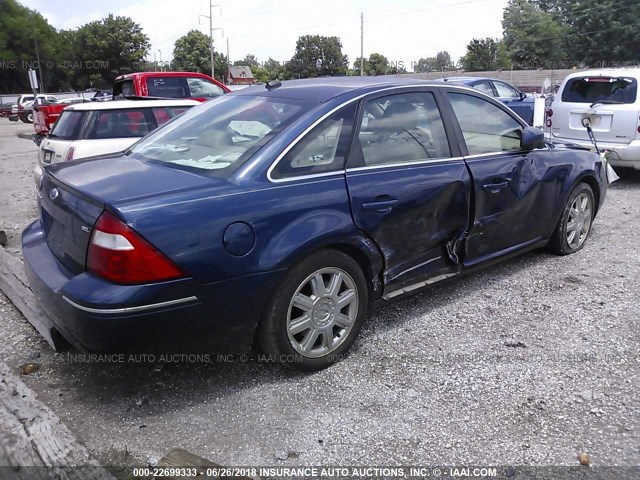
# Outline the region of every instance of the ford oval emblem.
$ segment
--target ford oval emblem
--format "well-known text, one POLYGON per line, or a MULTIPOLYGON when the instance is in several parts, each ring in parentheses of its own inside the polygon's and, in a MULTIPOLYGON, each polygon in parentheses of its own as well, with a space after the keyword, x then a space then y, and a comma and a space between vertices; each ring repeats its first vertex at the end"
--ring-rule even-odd
POLYGON ((52 200, 54 200, 58 198, 59 194, 59 190, 56 188, 52 188, 49 193, 49 198, 52 200))

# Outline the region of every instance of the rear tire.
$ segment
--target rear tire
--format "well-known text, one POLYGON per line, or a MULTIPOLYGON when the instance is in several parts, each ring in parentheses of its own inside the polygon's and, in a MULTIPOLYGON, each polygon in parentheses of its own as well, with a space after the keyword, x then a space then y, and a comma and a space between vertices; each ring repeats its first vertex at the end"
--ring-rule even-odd
POLYGON ((554 231, 547 247, 548 250, 558 255, 567 255, 575 253, 583 248, 591 231, 595 214, 595 204, 593 191, 590 186, 585 183, 580 183, 574 189, 570 195, 566 203, 559 221, 554 231))
POLYGON ((323 250, 302 261, 289 271, 273 295, 258 330, 258 342, 270 359, 277 361, 294 370, 310 372, 321 370, 340 360, 352 345, 359 332, 368 308, 369 295, 366 280, 360 267, 352 258, 336 250, 323 250))
POLYGON ((32 123, 32 114, 21 114, 19 118, 23 123, 27 123, 28 124, 32 123), (31 121, 30 119, 31 116, 31 121))

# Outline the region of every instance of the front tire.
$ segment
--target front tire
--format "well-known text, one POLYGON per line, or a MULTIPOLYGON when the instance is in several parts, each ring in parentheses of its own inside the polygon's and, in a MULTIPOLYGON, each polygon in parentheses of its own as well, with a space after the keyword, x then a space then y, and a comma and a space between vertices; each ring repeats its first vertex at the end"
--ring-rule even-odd
POLYGON ((258 331, 258 340, 262 348, 269 357, 292 369, 302 371, 318 371, 341 359, 353 343, 361 327, 368 308, 368 290, 366 280, 360 267, 352 258, 336 250, 323 250, 304 260, 289 271, 286 277, 274 293, 258 331))
POLYGON ((548 245, 548 250, 558 255, 567 255, 575 253, 583 248, 590 233, 595 215, 595 204, 593 191, 590 186, 585 183, 580 183, 574 189, 568 199, 559 221, 548 245))
POLYGON ((20 119, 23 123, 27 123, 28 124, 33 123, 32 118, 32 114, 22 114, 21 116, 20 114, 20 119))

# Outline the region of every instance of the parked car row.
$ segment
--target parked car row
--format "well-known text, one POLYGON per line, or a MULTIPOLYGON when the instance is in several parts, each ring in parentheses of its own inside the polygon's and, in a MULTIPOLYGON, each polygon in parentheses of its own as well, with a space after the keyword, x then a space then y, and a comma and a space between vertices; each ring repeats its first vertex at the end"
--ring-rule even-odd
POLYGON ((175 93, 208 93, 217 98, 202 104, 190 100, 121 101, 67 106, 42 144, 36 178, 40 218, 23 233, 23 255, 30 284, 49 316, 51 339, 91 351, 244 351, 255 344, 292 368, 309 371, 324 368, 342 357, 354 342, 370 307, 518 254, 543 246, 560 255, 575 253, 584 247, 597 213, 606 199, 608 183, 602 157, 585 149, 545 144, 543 132, 530 126, 511 109, 482 91, 455 83, 360 77, 344 77, 267 83, 223 95, 209 85, 197 91, 194 82, 125 79, 113 92, 175 93), (99 141, 117 148, 116 153, 78 160, 82 156, 100 153, 99 141))

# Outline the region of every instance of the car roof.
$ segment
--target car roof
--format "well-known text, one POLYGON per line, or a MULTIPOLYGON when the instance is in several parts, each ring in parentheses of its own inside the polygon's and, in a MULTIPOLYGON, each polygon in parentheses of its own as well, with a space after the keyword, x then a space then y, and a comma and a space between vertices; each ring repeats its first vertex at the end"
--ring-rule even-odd
POLYGON ((631 76, 635 78, 640 78, 640 68, 629 68, 627 69, 595 69, 582 71, 571 74, 567 76, 565 80, 572 78, 581 77, 596 77, 601 76, 605 77, 618 76, 631 76))
POLYGON ((80 111, 101 110, 111 110, 135 108, 143 108, 185 106, 193 106, 201 104, 201 102, 188 99, 168 99, 164 100, 116 100, 105 102, 90 102, 79 104, 74 104, 66 108, 66 110, 80 111))
POLYGON ((401 78, 394 76, 347 76, 343 77, 322 77, 310 79, 294 80, 286 80, 281 82, 281 86, 270 91, 266 88, 265 84, 257 85, 231 92, 227 95, 242 96, 258 96, 298 100, 304 100, 322 103, 340 95, 351 93, 355 95, 368 93, 379 89, 408 86, 437 86, 441 87, 443 83, 413 78, 401 78))
POLYGON ((174 71, 148 71, 144 72, 135 72, 121 75, 116 77, 115 81, 119 81, 136 78, 137 77, 190 77, 211 78, 207 75, 202 73, 196 72, 174 71))

